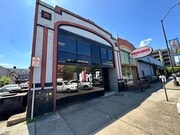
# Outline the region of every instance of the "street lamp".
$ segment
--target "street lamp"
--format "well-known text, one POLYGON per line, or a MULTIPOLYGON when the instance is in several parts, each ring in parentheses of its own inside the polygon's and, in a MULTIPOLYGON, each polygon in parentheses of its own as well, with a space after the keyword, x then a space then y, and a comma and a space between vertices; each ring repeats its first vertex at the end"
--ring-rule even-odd
MULTIPOLYGON (((169 9, 169 10, 161 21, 163 32, 166 44, 168 52, 170 58, 170 62, 172 69, 173 75, 174 73, 174 66, 172 62, 172 58, 169 47, 168 46, 168 42, 165 30, 163 22, 168 15, 171 11, 172 9, 176 7, 176 6, 180 4, 180 2, 177 3, 169 9)), ((174 78, 174 84, 177 86, 178 85, 175 75, 174 78)))

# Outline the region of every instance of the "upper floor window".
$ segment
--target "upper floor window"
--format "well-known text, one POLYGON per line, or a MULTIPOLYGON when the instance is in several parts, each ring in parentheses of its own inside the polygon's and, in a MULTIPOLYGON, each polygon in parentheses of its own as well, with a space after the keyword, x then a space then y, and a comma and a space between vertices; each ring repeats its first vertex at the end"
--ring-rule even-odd
POLYGON ((91 55, 91 51, 90 44, 84 42, 78 41, 78 54, 90 56, 91 55))
POLYGON ((62 36, 58 36, 58 50, 67 52, 76 53, 76 40, 74 40, 74 39, 62 36))
POLYGON ((103 59, 107 59, 107 50, 105 48, 101 48, 101 58, 103 59))
POLYGON ((100 58, 100 47, 95 45, 92 45, 92 57, 100 58))

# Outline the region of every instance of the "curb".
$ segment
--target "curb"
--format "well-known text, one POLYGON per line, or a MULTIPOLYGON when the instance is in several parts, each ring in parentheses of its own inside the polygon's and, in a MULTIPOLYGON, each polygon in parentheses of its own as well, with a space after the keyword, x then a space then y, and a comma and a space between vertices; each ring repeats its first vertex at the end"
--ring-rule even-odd
POLYGON ((12 126, 16 124, 18 124, 25 121, 26 119, 26 112, 22 113, 21 113, 11 116, 7 121, 7 127, 12 126))

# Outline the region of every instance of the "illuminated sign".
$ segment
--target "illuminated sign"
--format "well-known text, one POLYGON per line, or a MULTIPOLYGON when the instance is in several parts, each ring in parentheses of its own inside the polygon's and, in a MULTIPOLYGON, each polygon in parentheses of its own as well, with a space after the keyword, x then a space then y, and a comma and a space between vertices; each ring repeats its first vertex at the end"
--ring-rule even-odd
POLYGON ((133 58, 139 58, 144 57, 150 55, 153 50, 151 47, 147 46, 139 48, 138 48, 134 50, 130 53, 130 57, 133 58))

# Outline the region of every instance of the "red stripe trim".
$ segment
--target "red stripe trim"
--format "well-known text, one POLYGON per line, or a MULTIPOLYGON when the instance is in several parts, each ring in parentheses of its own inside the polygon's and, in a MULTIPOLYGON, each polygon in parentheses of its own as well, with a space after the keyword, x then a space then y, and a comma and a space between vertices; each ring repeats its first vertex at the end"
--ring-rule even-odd
POLYGON ((41 85, 42 89, 44 89, 46 76, 46 68, 47 54, 47 48, 48 34, 48 28, 46 27, 44 27, 43 32, 43 42, 42 51, 42 55, 41 70, 41 85))
POLYGON ((35 55, 35 49, 36 43, 37 31, 37 27, 38 13, 38 9, 39 7, 36 1, 35 13, 34 20, 34 28, 33 35, 32 50, 31 56, 30 71, 29 86, 29 90, 31 90, 32 86, 33 79, 33 75, 34 69, 31 65, 32 61, 32 57, 36 56, 35 55))

